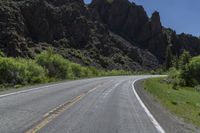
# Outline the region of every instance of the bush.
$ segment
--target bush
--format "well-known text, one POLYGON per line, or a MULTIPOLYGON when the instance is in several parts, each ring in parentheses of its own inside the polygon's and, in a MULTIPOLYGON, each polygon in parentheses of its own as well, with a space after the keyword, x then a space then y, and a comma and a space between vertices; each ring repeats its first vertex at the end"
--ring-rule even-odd
POLYGON ((70 62, 67 60, 66 60, 61 56, 57 54, 55 54, 51 51, 53 50, 49 50, 44 52, 43 52, 36 57, 36 60, 38 64, 39 64, 46 69, 47 69, 48 76, 51 78, 60 79, 66 79, 71 78, 72 72, 70 68, 70 62))
POLYGON ((35 62, 34 60, 20 59, 19 62, 24 64, 25 65, 25 69, 24 69, 26 73, 25 72, 26 76, 26 81, 29 83, 42 83, 47 82, 46 72, 44 68, 35 62))
POLYGON ((180 86, 180 82, 179 78, 175 78, 172 83, 172 89, 177 90, 178 90, 179 84, 180 86))
POLYGON ((42 83, 46 81, 45 72, 45 70, 40 66, 33 61, 32 60, 16 59, 12 58, 8 58, 0 57, 0 74, 1 72, 0 79, 0 84, 13 85, 19 84, 38 83, 42 83))
POLYGON ((170 68, 170 69, 168 73, 168 79, 169 81, 173 81, 174 79, 179 78, 180 72, 180 71, 174 68, 170 68))
POLYGON ((60 55, 56 54, 52 51, 52 49, 47 50, 49 51, 45 51, 38 55, 35 60, 16 58, 14 58, 0 57, 0 85, 7 86, 7 85, 11 86, 15 86, 17 88, 21 86, 22 85, 48 82, 53 80, 62 79, 71 79, 84 78, 98 76, 106 76, 123 75, 127 75, 132 74, 132 72, 120 70, 114 70, 110 71, 98 70, 96 68, 92 67, 85 67, 75 63, 73 63, 65 59, 60 55))
POLYGON ((190 86, 194 86, 199 84, 200 82, 200 56, 192 58, 192 60, 184 67, 185 68, 181 70, 181 78, 185 81, 186 85, 190 86))
POLYGON ((200 85, 198 85, 194 87, 197 92, 200 92, 200 85))
POLYGON ((180 78, 180 71, 174 68, 170 68, 168 76, 168 80, 167 78, 169 84, 170 82, 172 84, 172 88, 176 90, 177 90, 182 81, 180 78))
POLYGON ((78 64, 73 63, 72 62, 71 67, 73 78, 77 79, 75 78, 80 78, 84 76, 84 74, 82 70, 82 66, 78 64))
POLYGON ((181 69, 184 69, 186 65, 190 62, 191 58, 191 56, 189 52, 187 51, 183 51, 182 55, 180 57, 179 61, 179 65, 181 69))
POLYGON ((84 67, 78 64, 72 63, 70 64, 73 75, 73 78, 78 78, 89 77, 100 76, 100 73, 96 68, 92 67, 84 67))
POLYGON ((106 71, 101 74, 103 76, 115 76, 126 75, 130 75, 133 73, 129 71, 119 70, 112 70, 110 71, 106 71))
POLYGON ((92 73, 88 67, 82 67, 82 69, 83 75, 81 76, 86 77, 92 77, 93 76, 92 73))
POLYGON ((93 67, 90 67, 88 68, 90 72, 91 70, 91 76, 100 76, 100 71, 93 67))

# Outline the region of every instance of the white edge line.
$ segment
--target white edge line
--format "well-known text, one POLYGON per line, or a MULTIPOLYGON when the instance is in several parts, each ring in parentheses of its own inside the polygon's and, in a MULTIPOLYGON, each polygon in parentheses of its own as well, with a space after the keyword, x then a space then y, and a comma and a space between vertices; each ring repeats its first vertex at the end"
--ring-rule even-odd
MULTIPOLYGON (((50 85, 38 87, 30 89, 23 90, 21 91, 17 91, 12 93, 8 93, 6 94, 0 95, 0 99, 1 98, 14 95, 25 93, 38 90, 50 87, 54 87, 59 85, 66 84, 66 82, 62 82, 64 83, 58 83, 50 85)), ((108 77, 103 77, 99 79, 104 79, 108 77)), ((90 79, 85 79, 88 80, 90 79)))
POLYGON ((160 133, 165 133, 164 129, 163 129, 154 117, 145 105, 139 96, 135 89, 134 84, 138 81, 142 79, 146 79, 145 78, 142 78, 138 79, 134 81, 133 80, 132 87, 133 91, 137 99, 146 113, 152 122, 155 127, 158 131, 160 133))
POLYGON ((49 85, 35 88, 24 90, 11 93, 0 95, 0 98, 7 97, 8 96, 15 95, 28 92, 34 91, 45 88, 57 86, 65 83, 56 83, 58 84, 49 85))

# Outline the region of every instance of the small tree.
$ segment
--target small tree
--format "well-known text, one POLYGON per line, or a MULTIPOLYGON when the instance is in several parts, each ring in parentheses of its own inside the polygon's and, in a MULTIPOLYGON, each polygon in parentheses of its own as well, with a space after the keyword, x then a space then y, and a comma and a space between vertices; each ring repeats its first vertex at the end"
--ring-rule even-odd
POLYGON ((173 55, 171 50, 171 46, 168 46, 166 50, 166 60, 165 58, 166 62, 165 60, 165 66, 166 70, 169 70, 170 66, 171 68, 173 64, 173 55))
POLYGON ((179 67, 179 57, 178 56, 174 56, 173 61, 173 67, 177 69, 178 71, 179 67))
POLYGON ((191 56, 189 52, 185 50, 184 50, 181 56, 180 57, 179 65, 181 69, 184 69, 186 64, 188 64, 190 62, 191 58, 191 56))
POLYGON ((199 56, 192 58, 190 62, 189 63, 185 65, 184 69, 181 70, 181 78, 185 81, 186 85, 190 86, 194 86, 200 84, 200 56, 199 56))

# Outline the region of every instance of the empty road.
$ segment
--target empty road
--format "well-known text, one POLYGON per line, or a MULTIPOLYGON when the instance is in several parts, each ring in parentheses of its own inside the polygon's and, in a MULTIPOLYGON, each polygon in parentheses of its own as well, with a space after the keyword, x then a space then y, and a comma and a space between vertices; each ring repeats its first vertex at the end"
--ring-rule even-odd
POLYGON ((16 92, 8 94, 0 95, 0 132, 3 133, 75 133, 164 133, 164 131, 145 106, 135 91, 133 84, 136 80, 149 77, 150 76, 121 76, 117 77, 111 77, 87 79, 67 82, 63 83, 50 85, 16 92))

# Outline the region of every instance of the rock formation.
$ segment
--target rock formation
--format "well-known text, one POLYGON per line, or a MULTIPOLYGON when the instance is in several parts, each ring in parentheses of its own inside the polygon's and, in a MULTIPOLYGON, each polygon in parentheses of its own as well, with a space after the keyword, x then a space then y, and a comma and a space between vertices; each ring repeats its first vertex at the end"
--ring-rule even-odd
POLYGON ((95 0, 87 7, 82 0, 0 0, 0 49, 8 56, 19 57, 17 56, 34 58, 36 54, 50 47, 70 60, 84 65, 88 65, 106 69, 116 69, 139 70, 146 69, 150 70, 158 68, 165 61, 165 51, 167 46, 171 43, 174 54, 180 54, 183 49, 189 50, 192 54, 196 55, 200 53, 200 40, 197 38, 186 34, 178 35, 173 31, 163 27, 160 21, 160 17, 158 12, 154 12, 151 18, 149 18, 142 6, 139 6, 126 0, 95 0))

